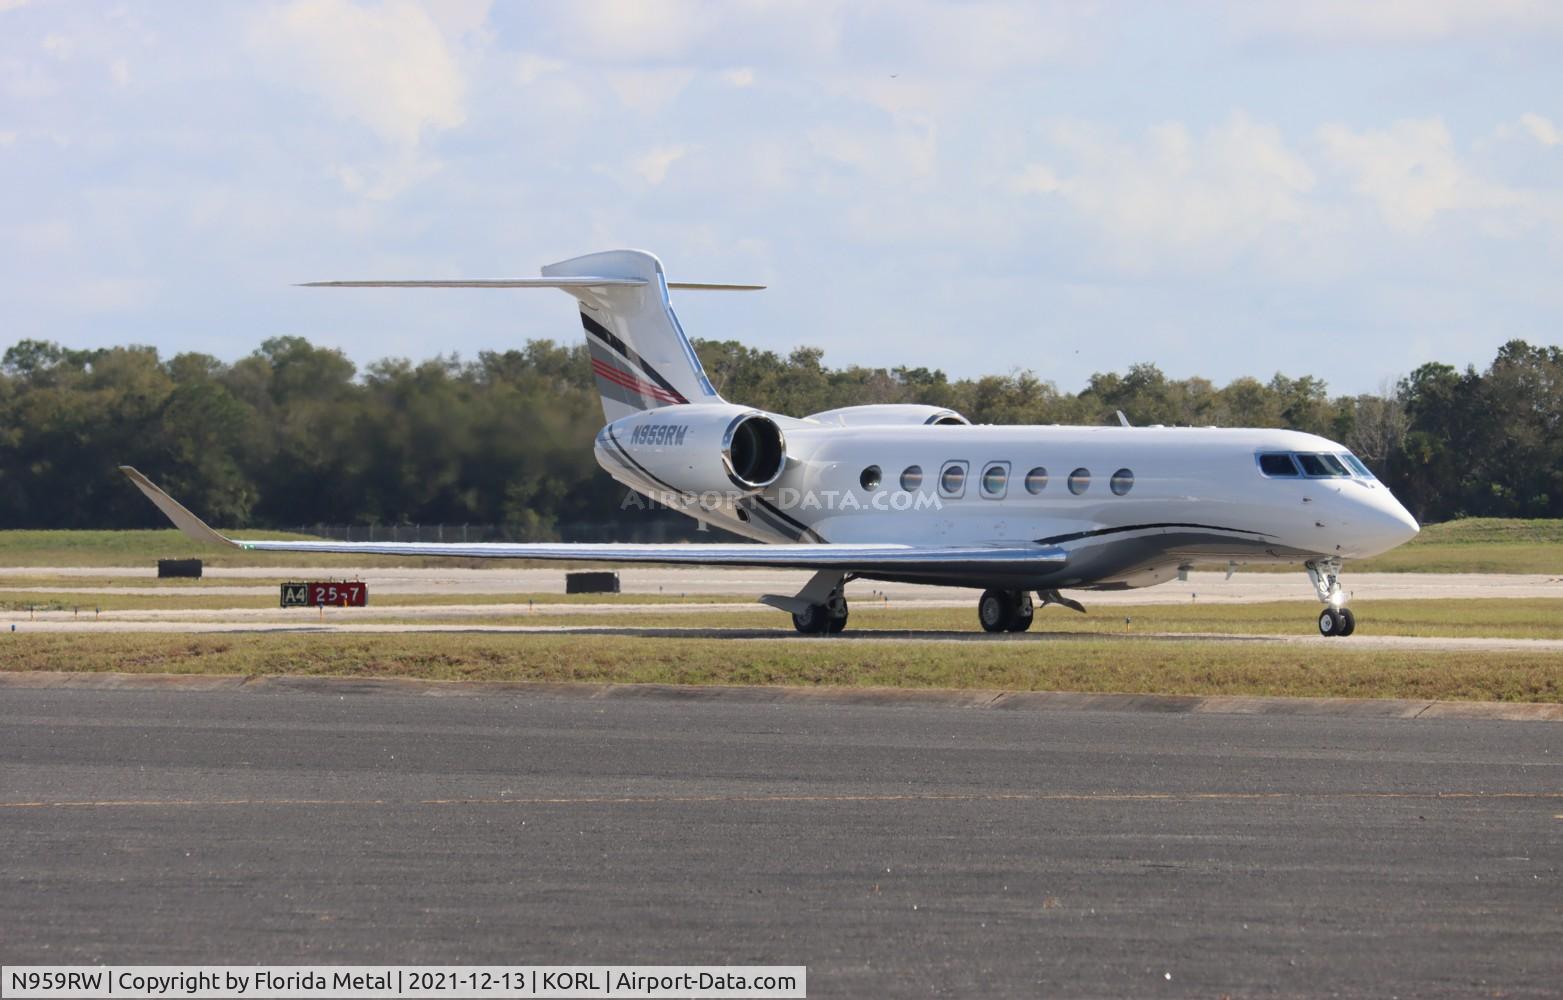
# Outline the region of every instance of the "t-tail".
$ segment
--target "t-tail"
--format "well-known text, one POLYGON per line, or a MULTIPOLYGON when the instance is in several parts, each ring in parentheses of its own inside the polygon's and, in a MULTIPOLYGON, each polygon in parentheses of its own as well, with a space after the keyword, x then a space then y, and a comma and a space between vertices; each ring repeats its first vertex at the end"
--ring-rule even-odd
POLYGON ((724 401, 711 383, 672 309, 668 289, 711 290, 757 290, 765 286, 667 282, 661 263, 653 254, 636 250, 614 250, 591 254, 545 266, 539 278, 484 280, 343 281, 309 283, 311 287, 494 288, 550 287, 562 289, 577 299, 595 379, 608 422, 643 410, 687 403, 719 403, 724 401))

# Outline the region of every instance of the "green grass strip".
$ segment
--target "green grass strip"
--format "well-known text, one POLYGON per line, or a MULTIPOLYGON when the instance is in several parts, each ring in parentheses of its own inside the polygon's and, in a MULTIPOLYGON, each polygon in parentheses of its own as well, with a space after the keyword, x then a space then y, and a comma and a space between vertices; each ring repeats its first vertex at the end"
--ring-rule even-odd
POLYGON ((1207 695, 1288 696, 1563 702, 1563 653, 1354 650, 1346 642, 1327 651, 1253 642, 1090 638, 1035 642, 999 642, 976 645, 891 640, 843 644, 826 638, 791 641, 533 635, 409 634, 368 636, 255 634, 211 636, 113 634, 1 634, 3 671, 52 670, 233 675, 315 675, 472 680, 644 683, 691 685, 777 685, 1078 691, 1207 695))

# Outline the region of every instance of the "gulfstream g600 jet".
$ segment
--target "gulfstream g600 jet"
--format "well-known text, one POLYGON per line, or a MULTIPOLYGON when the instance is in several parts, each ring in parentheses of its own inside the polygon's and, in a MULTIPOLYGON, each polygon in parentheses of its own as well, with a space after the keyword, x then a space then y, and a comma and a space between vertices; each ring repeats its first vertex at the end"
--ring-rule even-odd
POLYGON ((1193 562, 1302 562, 1324 607, 1317 624, 1324 635, 1349 635, 1356 626, 1339 581, 1342 561, 1381 553, 1415 536, 1419 525, 1346 447, 1318 436, 1285 430, 1103 426, 973 426, 959 413, 926 405, 859 405, 794 418, 725 400, 711 383, 671 308, 669 290, 755 287, 670 283, 652 254, 620 249, 543 267, 542 277, 494 281, 375 281, 318 283, 338 287, 558 288, 576 298, 607 423, 596 436, 595 458, 614 480, 702 521, 763 544, 473 544, 231 540, 213 530, 133 469, 123 471, 180 528, 197 540, 251 550, 790 568, 814 571, 797 594, 762 596, 761 601, 790 613, 799 632, 839 632, 848 619, 843 583, 857 578, 981 589, 978 618, 988 631, 1023 631, 1033 622, 1033 599, 1085 610, 1061 591, 1145 587, 1175 578, 1193 562))

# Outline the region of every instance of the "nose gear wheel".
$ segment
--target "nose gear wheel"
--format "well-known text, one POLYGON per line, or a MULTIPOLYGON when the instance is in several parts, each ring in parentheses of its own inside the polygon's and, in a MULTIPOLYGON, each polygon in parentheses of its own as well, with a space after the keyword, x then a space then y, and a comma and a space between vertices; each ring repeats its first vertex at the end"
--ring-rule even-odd
POLYGON ((1320 635, 1327 637, 1346 637, 1354 633, 1356 625, 1354 614, 1345 606, 1347 598, 1340 584, 1341 563, 1339 559, 1324 559, 1307 562, 1305 566, 1319 599, 1327 606, 1320 614, 1317 622, 1320 635))

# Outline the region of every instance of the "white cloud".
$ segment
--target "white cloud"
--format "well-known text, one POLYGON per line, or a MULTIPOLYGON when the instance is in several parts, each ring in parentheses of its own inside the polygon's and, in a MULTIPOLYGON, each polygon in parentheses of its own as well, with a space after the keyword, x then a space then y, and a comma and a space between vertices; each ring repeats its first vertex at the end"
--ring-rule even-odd
POLYGON ((73 305, 87 312, 112 314, 134 312, 144 309, 153 302, 161 286, 161 282, 148 277, 114 276, 86 278, 76 284, 70 293, 73 305))
POLYGON ((1081 124, 1067 124, 1051 129, 1050 142, 1059 163, 1033 163, 1010 181, 1011 189, 1060 199, 1100 235, 1121 265, 1140 270, 1155 261, 1182 266, 1201 263, 1223 263, 1270 234, 1301 227, 1307 215, 1305 199, 1316 183, 1315 173, 1275 128, 1236 114, 1224 124, 1197 135, 1182 123, 1172 122, 1151 128, 1142 140, 1126 142, 1113 133, 1081 124))
POLYGON ((562 72, 567 64, 561 60, 549 58, 535 53, 523 53, 516 59, 515 70, 515 81, 522 86, 528 86, 545 76, 562 72))
POLYGON ((486 28, 489 11, 492 6, 491 0, 435 0, 426 4, 428 14, 448 37, 454 38, 481 31, 486 28))
POLYGON ((384 161, 366 165, 340 165, 335 172, 345 191, 378 201, 388 200, 396 197, 437 173, 442 164, 411 150, 405 150, 384 161))
POLYGON ((13 10, 19 9, 27 5, 31 0, 0 0, 0 13, 4 13, 13 10))
MULTIPOLYGON (((606 63, 643 66, 696 63, 709 67, 782 63, 795 68, 841 55, 848 20, 861 16, 863 7, 840 0, 813 0, 806 4, 760 0, 745 2, 707 2, 692 0, 573 0, 569 3, 534 6, 533 11, 540 27, 546 27, 560 46, 575 56, 606 63)), ((887 5, 880 7, 888 23, 916 19, 922 11, 887 5)))
POLYGON ((45 52, 52 57, 59 60, 68 60, 75 52, 75 41, 67 36, 56 33, 49 33, 44 38, 41 44, 45 52))
POLYGON ((254 19, 251 39, 255 48, 281 76, 313 91, 340 115, 361 121, 384 139, 404 147, 416 146, 426 129, 451 129, 465 122, 467 81, 446 34, 423 7, 408 0, 395 0, 376 7, 361 6, 342 0, 296 0, 284 6, 266 9, 254 19))
POLYGON ((650 114, 656 113, 677 99, 694 77, 694 70, 686 68, 669 68, 648 70, 620 71, 607 74, 608 84, 623 106, 638 112, 650 114))
POLYGON ((0 58, 0 94, 21 101, 29 101, 53 96, 58 92, 59 86, 56 80, 44 71, 36 61, 10 58, 0 58))
POLYGON ((721 73, 721 78, 730 85, 737 88, 744 88, 751 87, 755 82, 756 76, 754 70, 748 67, 737 67, 726 70, 721 73))
POLYGON ((1043 165, 1033 164, 1012 178, 1008 186, 1011 192, 1017 194, 1050 194, 1058 192, 1062 186, 1058 178, 1051 169, 1043 165))
POLYGON ((13 130, 11 131, 0 131, 0 146, 8 146, 14 144, 18 138, 19 133, 13 130))
POLYGON ((1352 190, 1372 201, 1389 226, 1409 233, 1423 230, 1441 213, 1489 199, 1490 191, 1467 172, 1458 160, 1449 131, 1440 119, 1400 120, 1387 129, 1355 132, 1341 125, 1326 125, 1318 131, 1326 157, 1348 176, 1352 190))
POLYGON ((563 12, 570 35, 608 59, 638 60, 676 57, 685 53, 697 42, 706 37, 712 22, 711 9, 702 10, 689 0, 665 0, 655 3, 644 0, 598 0, 568 4, 563 12))
POLYGON ((109 70, 110 76, 116 86, 122 89, 130 86, 131 76, 128 59, 122 57, 114 60, 110 63, 109 70))
POLYGON ((658 185, 664 181, 671 166, 686 154, 687 147, 679 145, 654 148, 645 152, 632 160, 631 168, 649 184, 658 185))
POLYGON ((1234 4, 1229 12, 1239 24, 1269 34, 1319 38, 1338 42, 1417 43, 1434 41, 1488 31, 1530 32, 1563 29, 1563 7, 1550 0, 1374 0, 1312 0, 1301 4, 1234 4))
POLYGON ((988 0, 958 4, 901 1, 854 11, 878 41, 879 61, 894 59, 903 63, 895 68, 902 75, 954 70, 989 75, 1018 66, 1044 64, 1070 52, 1099 13, 1090 4, 1049 5, 988 0))
POLYGON ((934 178, 938 171, 939 145, 935 130, 930 126, 906 125, 889 129, 865 130, 829 126, 813 129, 808 134, 809 145, 817 155, 841 165, 853 168, 862 175, 863 181, 872 185, 881 193, 886 185, 923 186, 934 178))
POLYGON ((62 219, 50 219, 16 224, 0 229, 7 246, 14 247, 31 257, 37 258, 60 253, 70 249, 76 241, 72 226, 62 219))
POLYGON ((1540 115, 1532 113, 1525 113, 1520 116, 1520 124, 1537 141, 1546 146, 1556 146, 1563 142, 1563 132, 1550 120, 1540 115))

